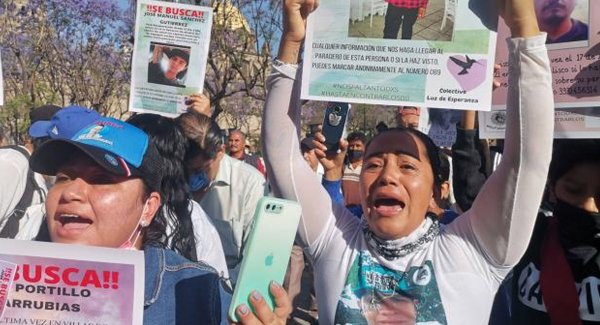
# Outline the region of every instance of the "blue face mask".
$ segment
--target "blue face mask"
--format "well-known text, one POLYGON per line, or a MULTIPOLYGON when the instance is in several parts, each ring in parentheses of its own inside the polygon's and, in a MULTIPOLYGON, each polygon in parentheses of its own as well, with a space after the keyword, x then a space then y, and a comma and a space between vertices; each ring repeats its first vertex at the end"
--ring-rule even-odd
POLYGON ((202 171, 197 172, 190 175, 189 175, 188 179, 188 183, 190 187, 191 192, 196 192, 201 190, 204 189, 209 186, 211 182, 206 172, 202 170, 202 171))

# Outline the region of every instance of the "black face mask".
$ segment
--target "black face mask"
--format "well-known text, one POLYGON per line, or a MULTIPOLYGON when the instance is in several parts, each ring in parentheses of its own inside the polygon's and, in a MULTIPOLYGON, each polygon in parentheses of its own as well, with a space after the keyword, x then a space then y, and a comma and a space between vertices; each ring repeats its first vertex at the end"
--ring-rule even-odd
POLYGON ((576 246, 587 245, 596 247, 600 247, 600 213, 592 213, 578 207, 569 204, 559 199, 552 214, 558 219, 560 237, 561 241, 567 248, 576 246))
POLYGON ((351 150, 349 149, 347 153, 349 161, 353 162, 358 160, 362 159, 364 152, 365 151, 359 150, 351 150))

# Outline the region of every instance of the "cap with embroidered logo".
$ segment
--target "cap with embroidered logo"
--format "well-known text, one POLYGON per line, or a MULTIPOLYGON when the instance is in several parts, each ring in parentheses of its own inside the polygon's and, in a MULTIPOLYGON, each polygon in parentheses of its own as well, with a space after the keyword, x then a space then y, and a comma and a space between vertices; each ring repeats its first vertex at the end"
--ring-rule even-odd
POLYGON ((30 164, 32 170, 45 175, 55 175, 62 164, 66 162, 72 155, 74 151, 81 151, 109 172, 128 177, 140 177, 154 190, 159 189, 161 178, 158 154, 157 150, 151 143, 147 134, 134 126, 122 121, 112 118, 100 118, 82 129, 69 139, 61 138, 52 139, 45 143, 32 154, 30 164))

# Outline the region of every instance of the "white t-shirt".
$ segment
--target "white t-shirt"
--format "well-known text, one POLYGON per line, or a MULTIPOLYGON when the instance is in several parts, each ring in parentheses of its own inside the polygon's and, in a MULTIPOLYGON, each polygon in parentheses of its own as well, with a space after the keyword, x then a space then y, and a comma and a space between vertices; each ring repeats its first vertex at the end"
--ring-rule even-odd
POLYGON ((198 203, 194 201, 191 201, 192 211, 191 216, 196 247, 197 259, 205 262, 217 270, 221 277, 225 278, 229 278, 229 273, 228 271, 222 244, 217 230, 206 213, 198 203))
MULTIPOLYGON (((508 93, 506 142, 503 161, 481 190, 471 209, 426 242, 419 242, 434 221, 428 218, 408 236, 397 240, 403 244, 414 244, 415 248, 408 254, 391 261, 385 259, 367 243, 361 222, 344 207, 333 205, 325 190, 315 180, 298 150, 299 118, 299 75, 290 74, 290 65, 283 69, 276 67, 268 83, 269 92, 263 118, 263 141, 265 158, 275 196, 298 201, 303 210, 298 232, 301 240, 313 262, 320 324, 363 324, 383 314, 392 315, 414 315, 416 324, 486 324, 496 290, 507 273, 519 260, 527 247, 541 199, 551 156, 553 125, 553 100, 549 62, 545 45, 545 34, 533 38, 509 40, 510 58, 510 80, 508 93)), ((399 318, 387 319, 398 324, 399 318)))

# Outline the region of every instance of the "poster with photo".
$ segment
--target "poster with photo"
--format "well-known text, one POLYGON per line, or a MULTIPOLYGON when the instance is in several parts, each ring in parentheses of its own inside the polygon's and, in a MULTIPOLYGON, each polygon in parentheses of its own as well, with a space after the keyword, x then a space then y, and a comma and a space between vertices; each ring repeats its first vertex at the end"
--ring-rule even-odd
POLYGON ((174 117, 182 113, 186 108, 185 99, 189 95, 202 92, 210 41, 212 21, 212 8, 168 2, 141 0, 137 2, 137 10, 135 30, 135 41, 133 54, 131 88, 129 110, 135 112, 155 113, 170 117, 174 117))
MULTIPOLYGON (((565 108, 555 111, 555 123, 554 138, 600 138, 600 107, 591 107, 589 108, 565 108)), ((479 126, 480 138, 497 139, 503 139, 504 137, 506 118, 506 111, 502 110, 503 111, 479 112, 479 126)))
MULTIPOLYGON (((355 0, 351 1, 321 0, 318 9, 309 16, 303 65, 302 91, 301 96, 305 99, 389 105, 403 105, 458 109, 490 109, 494 55, 497 35, 488 28, 490 22, 480 18, 481 14, 473 11, 469 1, 439 0, 422 1, 427 5, 422 8, 413 8, 403 16, 398 14, 395 6, 383 0, 355 0)), ((492 25, 497 24, 497 14, 492 25)))
MULTIPOLYGON (((560 108, 589 107, 600 105, 600 1, 594 0, 534 0, 538 22, 542 31, 548 34, 547 42, 548 54, 551 61, 555 107, 560 108)), ((508 85, 507 75, 508 71, 508 52, 505 40, 510 34, 506 24, 500 23, 498 33, 497 62, 502 68, 495 74, 502 85, 494 91, 493 100, 493 108, 501 110, 506 108, 506 96, 508 85)))
MULTIPOLYGON (((141 325, 143 321, 144 277, 144 252, 84 246, 0 239, 0 266, 13 264, 17 266, 14 276, 14 280, 6 292, 5 310, 0 320, 0 324, 130 324, 141 325)), ((0 284, 5 284, 5 280, 0 279, 0 284)))

